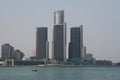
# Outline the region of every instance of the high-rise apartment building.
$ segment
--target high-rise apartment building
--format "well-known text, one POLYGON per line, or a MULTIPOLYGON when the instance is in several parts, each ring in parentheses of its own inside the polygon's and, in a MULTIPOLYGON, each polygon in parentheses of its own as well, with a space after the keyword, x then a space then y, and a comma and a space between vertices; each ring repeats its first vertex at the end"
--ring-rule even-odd
POLYGON ((81 27, 75 27, 71 28, 71 33, 70 31, 71 38, 70 36, 69 50, 69 59, 79 58, 80 60, 82 58, 83 50, 83 26, 79 26, 81 27))
MULTIPOLYGON (((46 50, 48 43, 47 32, 47 28, 45 27, 39 27, 41 28, 37 28, 36 39, 36 56, 37 60, 41 60, 46 59, 46 50)), ((48 54, 47 55, 48 57, 48 54)))
POLYGON ((14 56, 14 48, 8 44, 3 44, 2 47, 2 51, 1 58, 6 59, 12 59, 14 56))
POLYGON ((61 61, 65 61, 66 59, 66 25, 64 21, 64 11, 62 10, 57 10, 59 11, 55 11, 54 14, 54 22, 53 37, 53 59, 60 62, 61 61))

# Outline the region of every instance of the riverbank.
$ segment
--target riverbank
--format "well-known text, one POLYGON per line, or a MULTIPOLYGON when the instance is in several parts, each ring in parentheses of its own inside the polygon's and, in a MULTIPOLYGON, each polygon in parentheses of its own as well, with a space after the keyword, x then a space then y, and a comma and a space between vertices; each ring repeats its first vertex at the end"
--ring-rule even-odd
POLYGON ((16 67, 27 66, 25 67, 30 66, 44 67, 120 67, 120 66, 116 65, 71 65, 57 64, 41 64, 39 65, 16 65, 12 66, 8 65, 2 66, 4 65, 0 65, 0 67, 16 67))
POLYGON ((47 64, 43 65, 36 65, 39 67, 120 67, 120 66, 114 65, 69 65, 57 64, 47 64))

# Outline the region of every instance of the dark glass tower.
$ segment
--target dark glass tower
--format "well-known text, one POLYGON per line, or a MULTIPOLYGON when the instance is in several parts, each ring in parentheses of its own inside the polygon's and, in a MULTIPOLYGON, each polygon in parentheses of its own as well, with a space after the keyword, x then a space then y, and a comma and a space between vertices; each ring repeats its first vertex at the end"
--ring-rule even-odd
POLYGON ((64 22, 64 11, 62 10, 57 10, 59 11, 55 11, 54 14, 54 22, 53 37, 53 59, 59 62, 64 61, 65 61, 66 57, 66 26, 64 22))
POLYGON ((79 58, 80 60, 81 56, 81 36, 80 32, 81 34, 80 30, 81 32, 80 27, 74 27, 72 28, 71 29, 71 36, 69 46, 69 59, 79 58))
POLYGON ((47 39, 47 28, 45 27, 39 27, 41 28, 37 28, 36 39, 36 56, 37 60, 41 60, 46 59, 46 49, 47 45, 46 47, 47 39))

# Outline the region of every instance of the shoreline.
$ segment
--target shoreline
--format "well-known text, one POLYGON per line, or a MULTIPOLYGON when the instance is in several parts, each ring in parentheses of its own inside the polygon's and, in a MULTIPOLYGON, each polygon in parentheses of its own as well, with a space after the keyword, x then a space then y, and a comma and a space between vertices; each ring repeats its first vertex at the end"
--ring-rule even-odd
POLYGON ((44 65, 36 65, 39 67, 120 67, 120 66, 114 65, 69 65, 57 64, 48 64, 44 65))
POLYGON ((13 65, 15 66, 8 65, 2 66, 4 65, 0 65, 0 67, 25 67, 29 66, 40 67, 120 67, 120 66, 116 65, 70 65, 56 64, 41 64, 43 65, 39 64, 41 65, 13 65))

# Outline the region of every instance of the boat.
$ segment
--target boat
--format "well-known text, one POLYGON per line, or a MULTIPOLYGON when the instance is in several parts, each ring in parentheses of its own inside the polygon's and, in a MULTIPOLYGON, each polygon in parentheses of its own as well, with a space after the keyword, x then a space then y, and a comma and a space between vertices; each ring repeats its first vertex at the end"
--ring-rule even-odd
POLYGON ((37 69, 33 68, 32 71, 37 71, 37 69))

